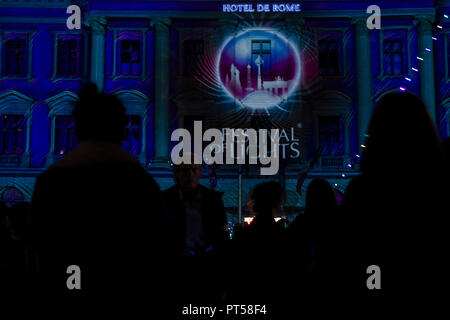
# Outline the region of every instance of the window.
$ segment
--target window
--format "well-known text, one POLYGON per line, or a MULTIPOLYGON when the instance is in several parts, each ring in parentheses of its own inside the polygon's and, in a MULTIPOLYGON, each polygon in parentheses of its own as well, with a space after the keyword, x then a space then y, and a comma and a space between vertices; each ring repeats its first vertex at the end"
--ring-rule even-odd
POLYGON ((19 203, 23 203, 25 199, 24 195, 18 188, 14 187, 7 187, 3 190, 2 194, 1 199, 6 205, 9 208, 19 203))
POLYGON ((141 120, 140 116, 136 115, 128 115, 127 120, 125 138, 122 145, 124 149, 133 155, 137 155, 141 153, 142 142, 141 135, 142 129, 141 120))
POLYGON ((340 116, 319 116, 319 143, 322 147, 322 156, 338 156, 344 154, 345 148, 343 141, 343 134, 341 133, 342 129, 340 116))
POLYGON ((258 74, 258 67, 255 62, 260 55, 263 61, 261 68, 261 76, 271 76, 271 40, 251 40, 251 50, 252 56, 251 54, 252 64, 252 73, 254 76, 258 74))
POLYGON ((81 53, 80 46, 81 42, 80 39, 58 39, 57 46, 57 71, 56 73, 57 77, 62 77, 66 78, 75 77, 79 77, 81 74, 80 51, 81 53))
POLYGON ((328 76, 337 76, 340 74, 339 61, 339 44, 338 40, 319 40, 319 71, 321 75, 328 76))
POLYGON ((9 38, 4 43, 4 63, 3 68, 5 76, 22 77, 26 77, 28 72, 27 53, 27 42, 25 38, 9 38))
POLYGON ((26 140, 25 127, 25 117, 20 115, 2 115, 0 118, 1 137, 0 142, 0 154, 13 155, 19 155, 23 153, 25 149, 26 140))
POLYGON ((65 154, 73 149, 78 145, 78 141, 75 134, 74 121, 71 116, 55 116, 55 151, 57 156, 61 156, 65 154))
POLYGON ((400 75, 404 75, 404 54, 403 41, 400 39, 390 39, 383 41, 383 66, 384 74, 393 76, 400 75))
POLYGON ((204 40, 184 40, 184 76, 190 76, 194 75, 197 68, 198 68, 198 64, 200 60, 204 53, 204 40))
POLYGON ((124 75, 141 75, 141 41, 139 40, 124 39, 119 41, 119 74, 124 75))

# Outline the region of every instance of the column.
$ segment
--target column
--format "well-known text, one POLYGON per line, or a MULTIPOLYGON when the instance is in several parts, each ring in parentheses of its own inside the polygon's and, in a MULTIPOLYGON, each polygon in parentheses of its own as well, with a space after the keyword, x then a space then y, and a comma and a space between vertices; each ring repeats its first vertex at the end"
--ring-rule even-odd
POLYGON ((171 22, 169 18, 162 17, 153 19, 151 24, 154 28, 155 40, 155 45, 154 49, 155 55, 155 73, 154 77, 155 89, 154 93, 155 97, 154 112, 154 158, 152 162, 152 166, 159 165, 168 165, 170 156, 169 151, 169 88, 170 84, 169 79, 169 59, 170 53, 169 49, 170 36, 169 27, 171 22))
POLYGON ((91 67, 90 65, 91 72, 90 77, 90 81, 97 85, 101 92, 104 88, 105 61, 105 29, 107 22, 106 18, 100 17, 94 17, 90 20, 91 32, 91 67))
MULTIPOLYGON (((143 166, 147 166, 147 127, 148 113, 147 109, 146 110, 142 118, 142 140, 141 138, 142 145, 139 156, 139 160, 143 166)), ((146 109, 147 107, 147 105, 146 104, 146 109)))
POLYGON ((419 61, 420 83, 420 90, 422 99, 427 107, 432 120, 436 125, 436 109, 435 94, 434 59, 432 33, 432 26, 431 22, 432 17, 419 17, 418 32, 418 55, 423 58, 423 61, 419 61), (427 51, 426 49, 430 49, 432 51, 427 51))
POLYGON ((371 89, 372 84, 371 67, 371 57, 370 34, 366 24, 366 19, 359 19, 355 21, 355 36, 356 58, 356 66, 357 70, 356 75, 357 82, 358 124, 358 141, 359 147, 364 144, 369 123, 373 107, 372 108, 371 89))
POLYGON ((29 110, 25 116, 26 120, 26 143, 24 152, 21 157, 21 167, 29 167, 31 163, 30 162, 31 158, 30 153, 31 131, 32 110, 29 110))
POLYGON ((45 166, 48 167, 54 163, 55 159, 55 146, 56 126, 56 117, 54 113, 50 112, 49 116, 51 129, 50 127, 50 149, 46 157, 46 161, 45 166))

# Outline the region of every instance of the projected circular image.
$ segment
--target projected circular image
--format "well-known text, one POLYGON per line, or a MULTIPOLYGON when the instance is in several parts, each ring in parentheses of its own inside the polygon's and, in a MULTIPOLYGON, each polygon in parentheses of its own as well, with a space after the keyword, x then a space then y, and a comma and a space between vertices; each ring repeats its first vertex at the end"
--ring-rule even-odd
POLYGON ((227 93, 246 107, 253 108, 266 108, 274 106, 279 106, 286 101, 299 84, 300 74, 300 63, 299 54, 290 41, 275 31, 256 29, 250 29, 225 41, 218 60, 218 74, 220 82, 227 93))

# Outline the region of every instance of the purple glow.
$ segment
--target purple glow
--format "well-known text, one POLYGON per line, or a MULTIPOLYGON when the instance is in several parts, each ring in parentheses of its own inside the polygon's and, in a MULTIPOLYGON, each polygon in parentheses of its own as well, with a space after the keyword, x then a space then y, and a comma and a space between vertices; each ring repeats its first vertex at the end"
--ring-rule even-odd
POLYGON ((427 48, 425 48, 426 51, 431 52, 431 49, 427 48))
POLYGON ((301 65, 299 55, 292 43, 275 31, 255 28, 245 31, 239 35, 228 39, 225 43, 219 55, 217 70, 218 74, 218 79, 227 93, 245 107, 258 108, 266 108, 278 105, 284 102, 297 87, 299 82, 301 65))

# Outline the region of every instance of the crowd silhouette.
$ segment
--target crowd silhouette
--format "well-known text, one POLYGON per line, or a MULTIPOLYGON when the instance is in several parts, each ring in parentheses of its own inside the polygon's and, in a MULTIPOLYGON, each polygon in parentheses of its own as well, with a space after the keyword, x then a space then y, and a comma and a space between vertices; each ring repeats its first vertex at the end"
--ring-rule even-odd
POLYGON ((287 228, 274 218, 283 216, 283 189, 278 182, 264 182, 257 185, 251 194, 248 205, 255 218, 249 226, 236 229, 232 240, 228 237, 222 193, 200 186, 201 166, 193 164, 174 165, 175 186, 162 192, 157 184, 136 159, 123 150, 120 145, 125 129, 125 109, 115 96, 98 92, 95 85, 89 84, 80 92, 80 99, 73 111, 79 146, 39 176, 36 182, 31 206, 23 204, 8 208, 0 201, 0 289, 5 292, 27 293, 57 297, 135 296, 135 302, 149 298, 141 290, 151 288, 152 299, 177 307, 192 303, 267 304, 274 311, 329 296, 347 296, 379 302, 400 295, 420 298, 424 292, 432 296, 446 281, 448 239, 445 219, 448 212, 450 141, 441 141, 422 101, 410 93, 389 93, 381 99, 373 112, 361 161, 361 174, 352 180, 346 190, 342 205, 338 206, 332 186, 325 179, 314 179, 308 186, 305 209, 287 228), (78 265, 82 271, 82 290, 67 290, 67 266, 78 265), (367 289, 367 268, 371 265, 379 266, 382 272, 382 291, 367 289))

